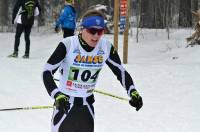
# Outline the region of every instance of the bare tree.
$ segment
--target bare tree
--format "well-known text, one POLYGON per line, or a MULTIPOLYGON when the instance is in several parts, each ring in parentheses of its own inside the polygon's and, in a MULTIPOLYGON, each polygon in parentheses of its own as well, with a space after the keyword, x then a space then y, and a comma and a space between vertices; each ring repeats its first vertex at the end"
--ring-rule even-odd
POLYGON ((155 17, 151 14, 153 14, 153 6, 154 0, 141 0, 141 25, 139 26, 143 27, 152 28, 153 26, 153 17, 155 17))
POLYGON ((40 2, 41 9, 41 13, 39 14, 38 25, 39 26, 44 26, 45 24, 45 14, 44 16, 45 12, 45 9, 44 11, 45 7, 45 1, 43 0, 38 1, 40 2))
POLYGON ((0 20, 0 25, 7 25, 8 19, 8 1, 6 0, 0 0, 0 17, 1 15, 0 20))
MULTIPOLYGON (((191 12, 194 11, 198 10, 198 0, 191 0, 191 12)), ((195 25, 197 20, 196 19, 193 14, 192 17, 192 25, 195 25)))
POLYGON ((140 19, 141 21, 141 0, 137 0, 136 3, 136 25, 137 29, 136 34, 136 41, 138 44, 139 40, 139 28, 141 23, 140 19))
POLYGON ((192 26, 192 22, 191 7, 191 0, 185 0, 180 2, 179 15, 179 26, 184 27, 190 27, 192 26))
POLYGON ((169 41, 170 37, 170 17, 171 9, 170 11, 171 7, 171 0, 166 0, 167 4, 166 2, 166 20, 165 18, 166 22, 166 28, 168 36, 169 37, 167 37, 169 41))

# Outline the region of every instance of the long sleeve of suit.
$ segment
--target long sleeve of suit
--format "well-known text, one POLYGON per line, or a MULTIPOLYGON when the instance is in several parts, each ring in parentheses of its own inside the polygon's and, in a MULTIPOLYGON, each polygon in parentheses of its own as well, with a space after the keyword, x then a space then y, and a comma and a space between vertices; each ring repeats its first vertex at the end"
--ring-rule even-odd
POLYGON ((128 95, 130 95, 131 88, 132 89, 136 89, 135 88, 132 78, 129 73, 125 70, 121 63, 121 61, 117 52, 113 46, 112 45, 110 52, 109 58, 107 59, 106 63, 112 71, 116 76, 118 80, 119 80, 121 84, 127 91, 128 95))
POLYGON ((54 96, 58 91, 57 86, 53 78, 53 75, 58 68, 65 57, 66 53, 66 48, 64 44, 62 43, 60 43, 53 53, 48 60, 45 66, 43 73, 43 81, 49 95, 53 98, 54 96))

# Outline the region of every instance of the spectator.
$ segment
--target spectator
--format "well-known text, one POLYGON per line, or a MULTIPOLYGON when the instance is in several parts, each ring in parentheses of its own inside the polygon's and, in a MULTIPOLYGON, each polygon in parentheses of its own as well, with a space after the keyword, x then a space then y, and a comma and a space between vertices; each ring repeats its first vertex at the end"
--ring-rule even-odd
POLYGON ((59 32, 60 24, 61 26, 63 31, 63 35, 64 39, 66 37, 73 36, 74 34, 74 33, 76 26, 76 16, 77 16, 75 8, 73 7, 74 1, 72 0, 65 0, 65 4, 63 10, 62 10, 60 15, 56 22, 55 28, 55 32, 59 32))
POLYGON ((29 58, 30 48, 30 37, 31 29, 34 23, 34 16, 38 16, 41 11, 41 9, 38 0, 17 0, 17 1, 15 5, 13 10, 12 21, 13 25, 15 23, 17 23, 16 30, 14 46, 14 52, 10 55, 7 57, 12 57, 17 58, 18 56, 18 48, 20 43, 20 39, 22 32, 24 32, 25 44, 26 42, 25 50, 25 54, 21 57, 25 58, 29 58))

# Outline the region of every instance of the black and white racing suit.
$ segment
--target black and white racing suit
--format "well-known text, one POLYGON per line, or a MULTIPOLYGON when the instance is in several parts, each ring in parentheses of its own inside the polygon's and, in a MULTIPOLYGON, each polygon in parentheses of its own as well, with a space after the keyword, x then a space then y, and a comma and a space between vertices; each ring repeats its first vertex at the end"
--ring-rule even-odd
POLYGON ((81 33, 77 36, 67 37, 61 41, 51 56, 48 60, 44 68, 43 74, 43 78, 44 84, 47 90, 49 95, 53 98, 57 92, 62 92, 70 97, 69 101, 71 105, 70 104, 70 109, 67 114, 59 112, 56 108, 54 111, 52 121, 52 132, 94 132, 94 109, 93 105, 94 101, 93 91, 100 71, 104 64, 106 63, 115 75, 122 85, 127 91, 128 95, 129 95, 130 90, 135 88, 133 81, 130 75, 123 67, 120 60, 119 56, 117 52, 113 46, 109 41, 102 37, 99 41, 96 47, 90 47, 81 37, 81 33), (58 68, 60 72, 59 85, 58 87, 53 78, 53 75, 58 68))

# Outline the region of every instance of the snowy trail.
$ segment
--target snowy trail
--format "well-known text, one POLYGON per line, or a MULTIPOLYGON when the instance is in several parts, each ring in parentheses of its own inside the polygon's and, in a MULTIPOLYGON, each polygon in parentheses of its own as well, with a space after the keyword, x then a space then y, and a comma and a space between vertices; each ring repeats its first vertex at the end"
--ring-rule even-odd
MULTIPOLYGON (((143 37, 140 38, 140 42, 136 45, 134 36, 130 37, 129 44, 129 57, 128 64, 124 65, 127 70, 132 76, 135 82, 136 87, 143 97, 144 102, 144 106, 138 113, 126 102, 96 93, 95 94, 96 99, 95 106, 96 115, 95 120, 95 132, 156 132, 199 132, 200 128, 199 124, 200 120, 200 82, 200 61, 199 57, 200 53, 200 47, 189 48, 185 48, 185 42, 184 38, 191 33, 189 29, 171 30, 171 39, 167 40, 165 30, 143 30, 143 37), (178 57, 175 59, 172 57, 178 57)), ((53 101, 48 95, 43 85, 41 77, 43 66, 57 45, 61 36, 51 33, 37 34, 33 32, 31 39, 31 50, 30 59, 26 60, 21 58, 24 51, 24 44, 23 35, 21 39, 19 59, 12 59, 5 57, 12 52, 14 37, 14 33, 0 33, 0 80, 1 84, 0 93, 0 108, 46 105, 52 105, 53 101)), ((43 109, 41 110, 13 111, 5 112, 0 112, 0 131, 5 132, 50 132, 50 124, 52 109, 43 109)), ((128 98, 125 91, 107 66, 101 71, 97 85, 97 88, 116 95, 128 98)), ((119 35, 119 54, 122 59, 122 47, 123 37, 119 35)), ((106 36, 113 43, 113 36, 107 35, 106 36)))

